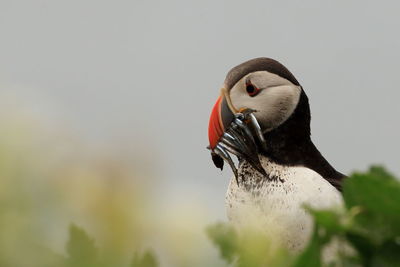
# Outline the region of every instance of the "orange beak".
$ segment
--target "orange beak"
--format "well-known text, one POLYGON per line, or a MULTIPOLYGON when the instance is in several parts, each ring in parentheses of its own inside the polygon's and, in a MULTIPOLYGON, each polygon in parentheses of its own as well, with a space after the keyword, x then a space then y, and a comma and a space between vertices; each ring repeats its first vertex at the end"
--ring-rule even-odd
MULTIPOLYGON (((222 169, 224 164, 224 160, 228 162, 234 172, 236 179, 238 179, 237 170, 232 160, 227 151, 246 159, 254 168, 262 174, 266 174, 262 166, 258 156, 258 149, 252 133, 245 122, 241 121, 237 116, 235 120, 235 115, 244 112, 241 110, 237 111, 232 104, 228 95, 225 89, 221 89, 221 94, 218 98, 211 112, 208 131, 209 140, 212 159, 216 167, 222 169), (234 120, 235 128, 231 125, 234 120)), ((250 114, 251 119, 249 123, 253 124, 253 129, 258 127, 260 136, 259 137, 264 143, 265 141, 262 136, 261 130, 253 114, 250 114)), ((245 111, 248 109, 242 109, 245 111)))
POLYGON ((234 114, 228 105, 227 100, 223 92, 218 98, 212 110, 210 117, 208 130, 208 134, 210 146, 210 149, 213 150, 216 146, 222 136, 227 128, 234 119, 234 114))
POLYGON ((221 116, 221 104, 222 96, 220 96, 215 103, 211 113, 209 123, 208 132, 210 147, 212 149, 214 149, 220 138, 223 135, 224 129, 222 124, 220 114, 221 116))

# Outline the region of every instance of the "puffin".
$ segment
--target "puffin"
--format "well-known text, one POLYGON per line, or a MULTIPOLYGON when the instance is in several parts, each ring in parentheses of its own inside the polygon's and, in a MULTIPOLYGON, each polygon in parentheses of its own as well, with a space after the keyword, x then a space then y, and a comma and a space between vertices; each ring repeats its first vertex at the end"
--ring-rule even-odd
POLYGON ((234 174, 229 184, 225 199, 228 220, 236 226, 255 228, 278 241, 279 245, 285 247, 291 251, 300 251, 306 246, 313 232, 313 220, 304 207, 305 205, 316 209, 339 208, 343 203, 341 192, 341 185, 346 176, 335 169, 322 155, 311 140, 311 131, 310 126, 311 116, 308 98, 303 88, 293 74, 282 64, 274 59, 263 57, 249 60, 234 67, 227 74, 218 98, 211 112, 208 129, 209 147, 214 165, 222 170, 225 162, 230 166, 234 174))

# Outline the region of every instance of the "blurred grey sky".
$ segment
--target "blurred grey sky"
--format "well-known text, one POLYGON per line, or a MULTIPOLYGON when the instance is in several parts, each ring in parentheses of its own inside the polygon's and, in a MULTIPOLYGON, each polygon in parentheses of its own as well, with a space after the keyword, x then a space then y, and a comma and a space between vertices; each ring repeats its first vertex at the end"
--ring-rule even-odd
POLYGON ((265 56, 279 60, 293 72, 308 94, 311 103, 313 140, 326 158, 340 171, 364 170, 370 163, 383 163, 393 172, 400 176, 399 149, 400 128, 399 123, 400 18, 398 14, 400 6, 396 1, 186 1, 49 1, 14 1, 0 0, 0 89, 4 95, 14 96, 26 109, 49 118, 53 126, 67 129, 88 142, 110 148, 129 143, 128 148, 139 154, 146 148, 155 156, 154 169, 162 176, 159 197, 163 205, 188 201, 203 203, 220 218, 224 218, 224 196, 231 173, 227 169, 221 174, 213 165, 206 149, 208 118, 226 73, 232 67, 250 58, 265 56))

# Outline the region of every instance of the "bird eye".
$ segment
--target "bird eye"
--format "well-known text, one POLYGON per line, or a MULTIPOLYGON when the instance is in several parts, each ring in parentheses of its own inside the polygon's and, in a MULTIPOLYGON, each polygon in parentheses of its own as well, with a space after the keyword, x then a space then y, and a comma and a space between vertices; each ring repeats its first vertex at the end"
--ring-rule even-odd
POLYGON ((259 89, 250 82, 246 83, 246 90, 249 96, 255 96, 259 91, 259 89))

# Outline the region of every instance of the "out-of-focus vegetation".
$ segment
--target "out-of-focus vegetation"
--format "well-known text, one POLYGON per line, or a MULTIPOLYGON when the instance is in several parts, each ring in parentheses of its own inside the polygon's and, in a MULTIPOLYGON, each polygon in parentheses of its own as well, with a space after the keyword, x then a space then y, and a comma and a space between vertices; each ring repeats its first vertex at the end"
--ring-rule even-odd
POLYGON ((1 116, 0 147, 0 267, 93 266, 124 266, 128 267, 187 266, 400 266, 400 183, 381 167, 374 167, 365 173, 355 173, 345 182, 344 191, 345 209, 317 211, 307 208, 315 219, 315 229, 311 241, 302 253, 295 255, 276 245, 275 239, 253 231, 237 231, 228 224, 220 223, 207 227, 203 220, 204 214, 197 206, 189 206, 184 210, 172 207, 166 211, 154 204, 154 189, 162 177, 157 177, 143 168, 127 155, 111 153, 99 153, 70 138, 47 130, 34 120, 6 119, 1 116), (326 265, 323 253, 332 240, 340 244, 336 256, 326 265), (209 250, 204 248, 203 243, 209 245, 209 250), (212 248, 213 243, 218 249, 212 248))
POLYGON ((151 201, 147 195, 149 184, 137 180, 144 174, 139 167, 129 165, 130 159, 94 152, 78 141, 45 127, 41 122, 25 114, 6 116, 2 112, 0 138, 0 266, 59 266, 75 264, 79 258, 88 260, 99 257, 105 264, 111 263, 115 266, 131 261, 135 251, 139 251, 152 226, 147 216, 151 201), (73 223, 84 228, 97 239, 91 243, 84 233, 75 227, 69 226, 73 223))
POLYGON ((204 233, 204 225, 214 220, 206 213, 206 207, 187 201, 182 201, 182 205, 170 205, 164 201, 163 188, 165 178, 157 172, 160 164, 156 150, 154 151, 141 140, 135 145, 146 149, 130 149, 130 142, 114 150, 102 147, 86 142, 58 126, 51 125, 26 112, 4 110, 0 110, 0 267, 92 266, 212 266, 222 262, 204 233))
POLYGON ((275 249, 270 245, 271 241, 259 234, 246 231, 238 233, 229 224, 218 224, 208 228, 208 234, 219 249, 221 255, 227 262, 232 263, 236 266, 305 266, 309 267, 330 266, 369 266, 373 267, 400 266, 400 182, 382 167, 371 167, 367 173, 355 173, 344 182, 343 194, 345 205, 344 210, 314 210, 306 207, 315 219, 315 229, 311 240, 303 252, 299 256, 291 255, 283 249, 275 249), (333 258, 329 259, 324 258, 327 249, 332 249, 332 245, 336 245, 333 258))

